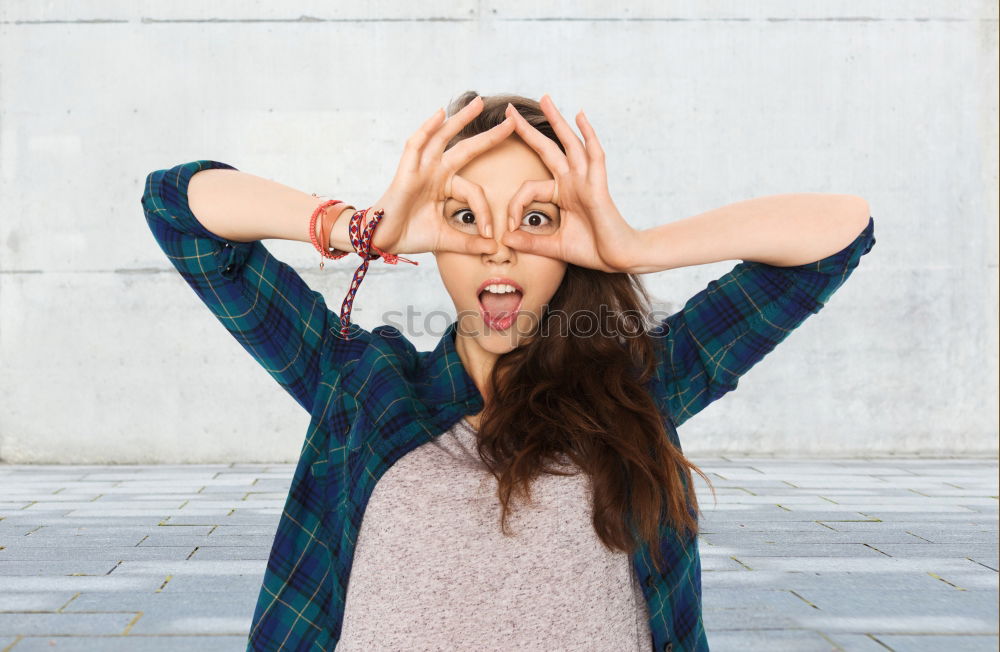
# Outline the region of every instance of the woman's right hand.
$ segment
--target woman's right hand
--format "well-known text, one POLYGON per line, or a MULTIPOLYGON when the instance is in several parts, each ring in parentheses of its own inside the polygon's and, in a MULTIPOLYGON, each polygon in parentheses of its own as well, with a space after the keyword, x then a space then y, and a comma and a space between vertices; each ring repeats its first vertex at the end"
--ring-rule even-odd
POLYGON ((384 214, 374 232, 371 244, 386 252, 397 254, 449 251, 464 253, 493 253, 497 247, 493 238, 491 213, 482 188, 456 174, 472 159, 502 141, 514 131, 514 121, 509 118, 489 130, 462 140, 446 151, 446 144, 483 109, 483 101, 479 96, 442 123, 444 111, 439 108, 407 141, 394 178, 382 197, 374 203, 368 213, 369 223, 376 209, 384 209, 384 214), (443 206, 449 196, 464 202, 475 212, 479 236, 460 231, 446 223, 443 206))

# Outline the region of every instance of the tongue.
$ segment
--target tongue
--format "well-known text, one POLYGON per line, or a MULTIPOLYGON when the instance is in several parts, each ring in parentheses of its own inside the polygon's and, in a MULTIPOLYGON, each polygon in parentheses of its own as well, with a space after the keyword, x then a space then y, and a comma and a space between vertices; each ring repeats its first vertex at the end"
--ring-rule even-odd
POLYGON ((498 294, 487 291, 481 295, 480 300, 485 310, 493 316, 502 316, 503 313, 511 313, 517 306, 521 299, 521 294, 517 292, 498 294))

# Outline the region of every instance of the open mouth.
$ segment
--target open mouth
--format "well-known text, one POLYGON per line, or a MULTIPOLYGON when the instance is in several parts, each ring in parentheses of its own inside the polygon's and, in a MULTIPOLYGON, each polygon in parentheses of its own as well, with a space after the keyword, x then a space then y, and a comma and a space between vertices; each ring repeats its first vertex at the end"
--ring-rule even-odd
POLYGON ((506 330, 510 328, 516 319, 523 300, 523 288, 509 280, 507 282, 499 281, 485 283, 480 287, 479 304, 484 323, 490 328, 500 330, 506 330))

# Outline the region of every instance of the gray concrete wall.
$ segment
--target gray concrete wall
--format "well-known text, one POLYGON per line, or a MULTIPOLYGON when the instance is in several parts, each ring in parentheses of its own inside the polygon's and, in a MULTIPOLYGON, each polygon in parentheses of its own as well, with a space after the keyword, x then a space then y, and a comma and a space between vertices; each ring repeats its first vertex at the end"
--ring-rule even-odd
MULTIPOLYGON (((551 95, 567 116, 584 107, 605 144, 611 194, 632 222, 643 229, 753 196, 784 192, 840 192, 865 196, 876 222, 877 245, 831 302, 743 378, 739 389, 691 420, 681 431, 686 451, 837 454, 997 452, 997 191, 997 10, 994 2, 916 0, 907 2, 508 2, 238 3, 2 0, 0 13, 0 459, 9 462, 216 462, 295 461, 309 418, 224 330, 171 268, 147 229, 138 201, 147 172, 198 158, 212 158, 310 192, 351 199, 357 206, 375 200, 392 178, 404 140, 433 111, 464 90, 551 95)), ((382 323, 381 314, 411 301, 428 310, 453 308, 426 253, 419 268, 373 263, 352 315, 366 329, 382 323)), ((338 309, 355 265, 342 261, 317 271, 318 255, 302 242, 267 241, 338 309)), ((645 276, 662 307, 673 308, 736 263, 732 261, 645 276)), ((436 337, 413 337, 419 348, 430 349, 436 337)))

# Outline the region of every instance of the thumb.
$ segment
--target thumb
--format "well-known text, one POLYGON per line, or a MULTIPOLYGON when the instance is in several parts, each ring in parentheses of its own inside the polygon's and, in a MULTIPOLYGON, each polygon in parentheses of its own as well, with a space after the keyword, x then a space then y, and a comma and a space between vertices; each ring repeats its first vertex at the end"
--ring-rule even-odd
POLYGON ((505 232, 501 239, 504 245, 522 252, 557 258, 559 257, 558 243, 554 237, 550 235, 539 235, 529 234, 523 231, 517 230, 505 232))
POLYGON ((440 230, 438 243, 434 250, 471 254, 487 254, 496 252, 496 242, 490 238, 485 238, 476 234, 463 234, 449 227, 440 230))

